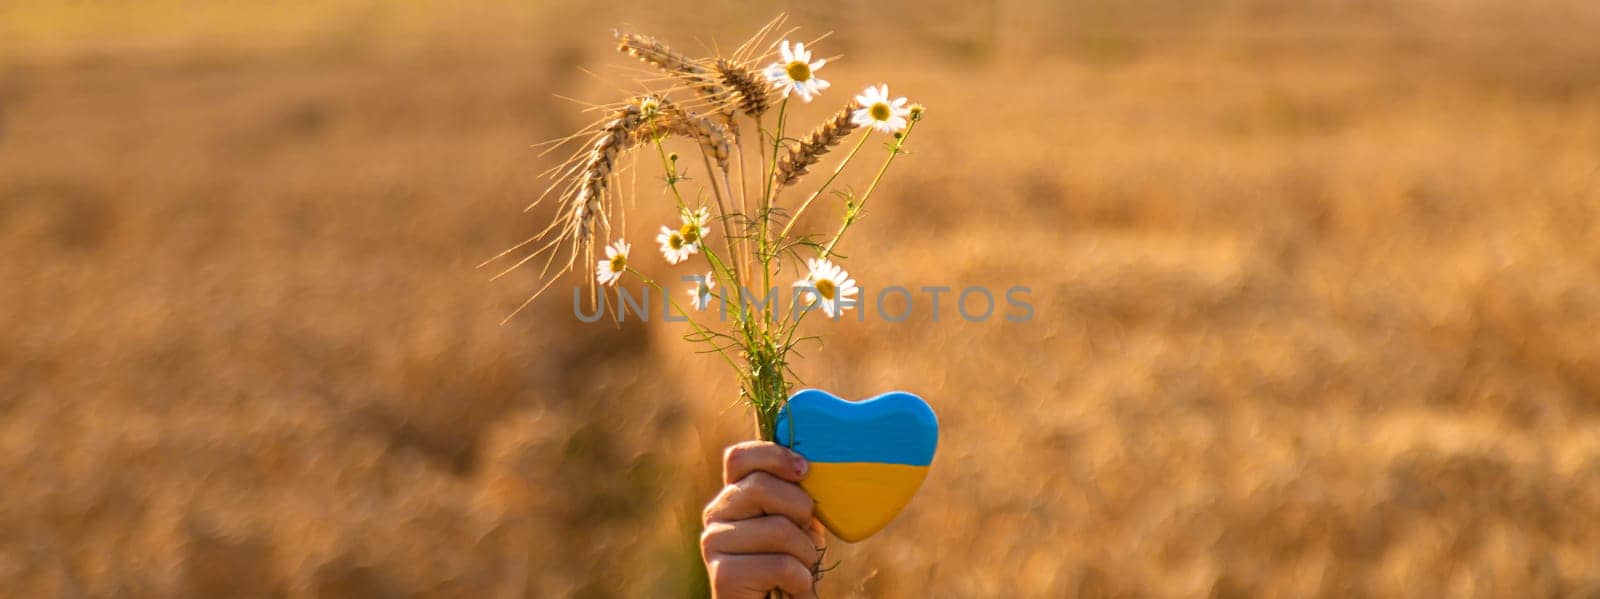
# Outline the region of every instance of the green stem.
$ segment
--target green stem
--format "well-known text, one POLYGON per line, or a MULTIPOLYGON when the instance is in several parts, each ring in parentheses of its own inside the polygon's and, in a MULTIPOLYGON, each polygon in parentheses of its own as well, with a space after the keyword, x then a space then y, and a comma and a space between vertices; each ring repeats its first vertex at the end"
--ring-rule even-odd
POLYGON ((764 178, 764 184, 762 198, 763 203, 770 202, 776 177, 776 168, 782 148, 783 132, 785 125, 788 98, 785 98, 780 104, 777 118, 776 127, 773 133, 772 144, 773 154, 770 159, 764 178))
MULTIPOLYGON (((685 320, 695 331, 709 339, 717 334, 695 321, 678 303, 665 288, 651 278, 631 267, 627 267, 628 272, 639 278, 646 284, 654 288, 665 297, 669 303, 685 320)), ((739 368, 733 359, 718 345, 712 342, 711 347, 732 367, 737 371, 739 368)))
POLYGON ((807 198, 792 215, 778 236, 780 240, 785 239, 793 226, 813 201, 829 188, 845 167, 856 155, 870 136, 870 133, 865 133, 858 142, 817 190, 811 194, 807 198))
POLYGON ((712 267, 714 276, 720 273, 723 277, 723 282, 725 291, 723 297, 725 306, 728 291, 732 291, 734 295, 742 299, 736 307, 734 314, 737 319, 742 321, 748 318, 744 311, 741 292, 742 288, 734 277, 736 273, 732 272, 723 260, 708 247, 702 245, 701 248, 712 267))
POLYGON ((654 137, 654 145, 658 151, 667 179, 668 184, 675 197, 676 205, 680 212, 686 212, 687 208, 680 191, 677 186, 679 179, 676 163, 669 158, 665 150, 660 137, 652 133, 652 137, 654 137))
MULTIPOLYGON (((718 188, 715 172, 711 164, 711 157, 702 149, 701 153, 707 173, 707 177, 717 202, 718 214, 724 236, 724 241, 731 257, 737 260, 737 255, 735 247, 735 239, 732 235, 729 223, 729 219, 722 192, 718 188)), ((707 247, 704 239, 700 240, 702 248, 707 247)), ((723 171, 724 177, 727 172, 723 171)))
MULTIPOLYGON (((772 256, 769 233, 770 213, 776 190, 777 167, 786 121, 786 110, 789 99, 785 98, 780 104, 776 128, 773 139, 773 153, 767 175, 760 210, 758 246, 759 260, 762 272, 763 294, 771 288, 771 260, 772 256)), ((763 324, 769 322, 772 316, 771 308, 764 308, 762 319, 763 324)))
POLYGON ((846 218, 840 229, 834 236, 821 253, 822 258, 831 256, 834 248, 840 240, 847 229, 855 222, 856 218, 882 179, 896 157, 903 153, 903 149, 919 119, 913 118, 899 138, 894 140, 889 146, 890 153, 885 161, 861 197, 846 218))
MULTIPOLYGON (((888 146, 890 153, 871 182, 861 198, 846 216, 845 221, 840 228, 821 252, 820 256, 826 258, 831 256, 835 247, 849 227, 854 223, 858 215, 896 157, 903 153, 903 149, 909 137, 919 118, 913 118, 901 135, 888 146)), ((809 311, 800 312, 793 318, 793 322, 787 328, 786 344, 792 340, 794 333, 809 311)))

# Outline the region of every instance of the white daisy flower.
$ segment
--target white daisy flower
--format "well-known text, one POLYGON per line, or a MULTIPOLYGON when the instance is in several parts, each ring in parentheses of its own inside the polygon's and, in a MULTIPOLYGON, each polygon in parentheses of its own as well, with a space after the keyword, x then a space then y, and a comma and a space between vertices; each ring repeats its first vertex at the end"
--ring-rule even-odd
POLYGON ((853 307, 855 300, 851 297, 857 294, 859 290, 854 280, 849 278, 848 272, 826 259, 814 258, 807 261, 809 273, 806 278, 794 283, 796 288, 806 288, 802 297, 805 306, 810 306, 820 298, 822 310, 831 317, 836 317, 849 307, 853 307))
POLYGON ((654 117, 660 111, 661 103, 659 98, 652 96, 648 96, 639 101, 638 106, 641 114, 646 119, 654 117))
POLYGON ((683 224, 679 232, 686 242, 697 247, 702 244, 709 232, 708 223, 710 216, 708 207, 701 207, 695 212, 680 215, 683 224))
POLYGON ((666 226, 662 226, 656 239, 660 246, 660 250, 669 264, 677 264, 687 259, 690 254, 697 252, 696 245, 688 242, 681 233, 666 226))
POLYGON ((854 98, 862 107, 852 114, 852 122, 859 126, 869 126, 883 133, 893 133, 906 128, 911 109, 906 106, 907 99, 903 97, 890 101, 887 85, 881 84, 875 87, 870 86, 861 94, 854 98))
POLYGON ((677 264, 687 259, 689 255, 697 253, 709 230, 706 224, 709 219, 709 210, 702 206, 698 211, 691 213, 686 212, 680 215, 683 224, 677 231, 663 225, 655 240, 660 244, 660 250, 669 263, 677 264))
POLYGON ((597 281, 603 285, 615 285, 627 268, 628 254, 631 246, 624 240, 620 239, 605 248, 606 259, 598 261, 597 268, 597 281))
POLYGON ((805 49, 803 42, 794 43, 792 49, 788 40, 784 40, 780 46, 781 61, 769 65, 764 71, 765 76, 776 88, 781 89, 785 99, 793 92, 798 93, 805 102, 810 102, 814 96, 830 86, 829 82, 816 77, 815 73, 825 65, 826 59, 819 59, 811 63, 811 52, 805 49))
POLYGON ((689 290, 693 306, 697 310, 703 310, 708 307, 712 297, 712 291, 715 287, 715 282, 711 272, 707 272, 703 277, 699 277, 698 283, 694 288, 689 290))

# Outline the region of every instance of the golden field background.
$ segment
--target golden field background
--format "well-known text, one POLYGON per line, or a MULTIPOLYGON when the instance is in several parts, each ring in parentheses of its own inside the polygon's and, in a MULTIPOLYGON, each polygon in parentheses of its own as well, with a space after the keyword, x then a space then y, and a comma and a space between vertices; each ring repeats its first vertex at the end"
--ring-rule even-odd
MULTIPOLYGON (((551 162, 529 147, 587 122, 570 98, 603 103, 630 91, 634 62, 611 51, 610 27, 655 34, 685 50, 732 46, 781 10, 840 57, 822 73, 836 86, 797 117, 812 124, 858 88, 880 81, 930 107, 911 148, 842 250, 862 285, 1030 286, 1034 321, 965 323, 920 294, 907 322, 808 323, 828 339, 798 362, 804 380, 850 398, 902 387, 930 398, 944 426, 939 454, 923 491, 894 525, 860 545, 833 545, 824 596, 1338 596, 1583 597, 1600 595, 1600 43, 1600 7, 1588 2, 1160 1, 643 4, 113 1, 0 3, 0 542, 0 595, 36 597, 692 596, 702 593, 695 544, 699 506, 714 490, 719 447, 753 435, 720 362, 688 351, 675 324, 580 325, 559 289, 505 326, 497 324, 537 283, 531 270, 494 282, 474 265, 531 233, 549 213, 521 214, 551 162)), ((667 210, 646 179, 628 222, 641 256, 667 210)))

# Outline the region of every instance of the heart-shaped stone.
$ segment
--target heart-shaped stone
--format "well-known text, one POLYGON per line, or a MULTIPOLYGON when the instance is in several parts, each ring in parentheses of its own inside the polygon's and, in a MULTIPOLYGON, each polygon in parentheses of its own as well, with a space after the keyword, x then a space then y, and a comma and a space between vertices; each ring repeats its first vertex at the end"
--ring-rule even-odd
POLYGON ((925 478, 938 442, 938 422, 932 409, 923 399, 906 392, 889 392, 864 401, 850 402, 818 389, 804 389, 792 395, 776 421, 776 442, 794 450, 810 461, 810 473, 801 485, 813 498, 818 519, 841 540, 855 542, 867 538, 887 525, 911 499, 925 478))

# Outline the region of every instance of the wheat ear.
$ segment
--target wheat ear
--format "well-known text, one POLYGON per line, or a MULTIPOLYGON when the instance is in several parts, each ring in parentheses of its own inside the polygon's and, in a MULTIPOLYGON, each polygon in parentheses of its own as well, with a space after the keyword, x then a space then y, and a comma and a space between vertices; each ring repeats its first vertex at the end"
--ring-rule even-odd
POLYGON ((766 84, 762 75, 759 71, 726 59, 719 59, 716 63, 716 70, 724 86, 732 91, 737 100, 739 109, 750 117, 758 118, 770 107, 769 94, 770 86, 766 84))
POLYGON ((777 165, 777 183, 781 186, 794 185, 824 155, 858 127, 851 119, 854 112, 862 107, 858 103, 852 102, 811 132, 797 145, 789 148, 788 153, 777 165))
POLYGON ((719 80, 719 74, 698 61, 672 49, 664 43, 651 36, 614 31, 619 51, 632 56, 665 72, 682 79, 720 112, 729 113, 735 105, 735 94, 719 80))
POLYGON ((604 198, 619 155, 636 141, 636 133, 646 120, 645 111, 654 105, 659 105, 660 100, 652 96, 632 100, 615 111, 603 122, 590 145, 590 149, 577 174, 577 190, 572 199, 574 236, 579 241, 587 240, 593 232, 595 222, 602 214, 604 198))
POLYGON ((612 31, 618 42, 618 50, 633 56, 666 72, 676 74, 704 74, 707 70, 689 57, 672 49, 664 43, 653 37, 645 35, 612 31))
POLYGON ((710 157, 716 160, 719 168, 726 169, 731 155, 732 137, 727 127, 710 119, 696 114, 666 100, 662 100, 657 115, 648 126, 640 128, 635 134, 639 141, 649 141, 658 136, 677 135, 694 139, 710 157))

